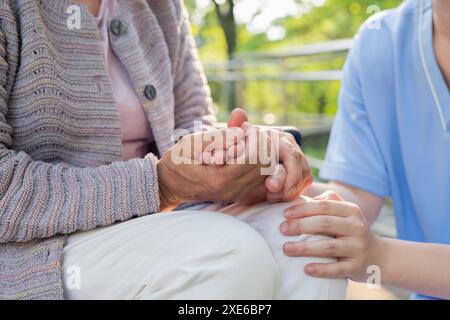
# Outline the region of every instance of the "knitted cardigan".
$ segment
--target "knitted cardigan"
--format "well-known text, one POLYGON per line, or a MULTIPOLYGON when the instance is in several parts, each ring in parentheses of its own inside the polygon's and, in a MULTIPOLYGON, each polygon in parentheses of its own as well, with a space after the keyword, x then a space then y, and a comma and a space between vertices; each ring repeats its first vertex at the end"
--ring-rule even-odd
MULTIPOLYGON (((100 46, 100 34, 93 18, 84 5, 80 5, 80 28, 69 28, 68 21, 77 10, 73 11, 73 0, 0 0, 0 299, 63 299, 61 264, 61 257, 65 235, 81 230, 88 230, 159 211, 159 194, 154 155, 121 163, 121 133, 118 113, 100 46)), ((137 94, 140 98, 153 132, 158 153, 163 154, 173 143, 174 129, 186 129, 192 132, 195 119, 209 125, 214 121, 208 87, 199 61, 182 0, 119 0, 117 10, 110 22, 109 38, 112 48, 129 73, 137 94)))

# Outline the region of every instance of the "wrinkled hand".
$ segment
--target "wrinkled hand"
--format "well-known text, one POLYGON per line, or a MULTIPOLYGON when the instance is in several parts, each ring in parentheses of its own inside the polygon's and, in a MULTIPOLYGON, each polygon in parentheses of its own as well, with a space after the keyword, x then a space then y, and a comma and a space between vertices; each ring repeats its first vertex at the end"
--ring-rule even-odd
MULTIPOLYGON (((296 199, 304 190, 310 186, 313 180, 311 170, 303 153, 292 135, 281 130, 275 129, 265 129, 265 131, 271 138, 271 142, 278 142, 275 147, 278 151, 278 156, 280 163, 276 167, 274 173, 266 179, 264 184, 257 187, 241 198, 240 202, 246 204, 252 204, 264 201, 272 203, 279 202, 287 202, 296 199)), ((235 109, 232 113, 228 122, 228 128, 240 128, 246 125, 248 120, 247 114, 241 109, 235 109)))
POLYGON ((298 257, 332 257, 337 259, 337 263, 313 263, 305 266, 305 272, 309 275, 318 277, 333 278, 347 277, 360 282, 367 277, 366 269, 370 262, 375 260, 372 256, 372 249, 377 239, 371 232, 364 216, 358 206, 352 203, 346 202, 335 192, 330 191, 310 200, 287 208, 284 213, 286 219, 280 226, 281 233, 288 236, 294 236, 302 234, 313 234, 328 235, 334 237, 333 239, 308 242, 288 242, 284 244, 283 249, 286 255, 298 257))
MULTIPOLYGON (((157 163, 158 177, 161 205, 162 210, 169 209, 183 202, 194 201, 219 200, 226 201, 238 201, 242 196, 264 183, 265 177, 261 171, 265 166, 261 162, 257 153, 260 146, 259 144, 244 144, 244 152, 238 153, 234 152, 237 144, 243 140, 244 135, 241 129, 230 129, 215 130, 191 134, 184 137, 173 147, 167 151, 157 163), (205 153, 209 153, 217 159, 222 158, 221 163, 228 164, 207 165, 203 164, 205 153), (235 160, 235 164, 227 163, 228 155, 230 149, 230 157, 235 160), (251 163, 250 159, 256 159, 256 163, 251 163)), ((270 138, 265 142, 270 145, 270 138)))

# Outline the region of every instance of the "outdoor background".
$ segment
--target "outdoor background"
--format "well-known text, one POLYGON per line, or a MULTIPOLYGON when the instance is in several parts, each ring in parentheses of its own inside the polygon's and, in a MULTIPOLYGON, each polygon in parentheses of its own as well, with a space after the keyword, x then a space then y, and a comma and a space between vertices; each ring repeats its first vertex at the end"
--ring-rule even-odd
MULTIPOLYGON (((316 177, 324 156, 333 119, 336 110, 342 68, 353 37, 357 32, 360 25, 372 15, 382 10, 393 8, 400 4, 402 0, 364 0, 360 1, 344 0, 185 0, 191 18, 192 28, 209 83, 220 121, 227 121, 230 110, 237 106, 243 107, 249 114, 252 123, 270 125, 294 126, 301 130, 304 137, 303 149, 316 177)), ((358 299, 372 298, 387 299, 406 299, 409 293, 384 286, 381 290, 368 290, 366 285, 351 283, 347 298, 358 299)), ((388 237, 395 237, 395 222, 389 200, 373 228, 375 232, 388 237)))
POLYGON ((340 85, 340 71, 345 61, 347 50, 360 25, 375 12, 397 6, 401 0, 365 0, 359 1, 339 0, 184 0, 191 15, 192 28, 203 64, 207 75, 220 120, 225 121, 228 117, 229 110, 239 105, 249 112, 253 123, 272 125, 292 125, 298 127, 305 136, 304 151, 311 157, 322 158, 326 147, 328 132, 337 107, 337 98, 340 85))

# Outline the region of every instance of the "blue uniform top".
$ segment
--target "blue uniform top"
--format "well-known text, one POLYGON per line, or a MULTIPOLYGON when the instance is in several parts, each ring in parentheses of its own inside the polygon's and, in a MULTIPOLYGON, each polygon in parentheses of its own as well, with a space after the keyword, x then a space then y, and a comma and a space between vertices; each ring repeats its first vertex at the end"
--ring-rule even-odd
POLYGON ((445 78, 438 65, 433 46, 433 8, 431 0, 408 0, 396 9, 382 12, 367 21, 361 28, 345 65, 339 100, 339 108, 332 131, 324 165, 320 173, 321 178, 341 182, 370 192, 383 197, 392 196, 399 238, 412 241, 450 244, 450 93, 445 78))

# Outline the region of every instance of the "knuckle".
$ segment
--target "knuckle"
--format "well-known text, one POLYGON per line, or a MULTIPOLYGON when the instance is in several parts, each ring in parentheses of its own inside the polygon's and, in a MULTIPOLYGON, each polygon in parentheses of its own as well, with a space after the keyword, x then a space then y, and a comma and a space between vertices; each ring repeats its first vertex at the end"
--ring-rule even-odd
POLYGON ((317 209, 320 213, 324 212, 328 212, 329 211, 331 206, 329 202, 325 201, 318 201, 317 204, 317 209))
POLYGON ((365 223, 361 222, 358 221, 354 226, 355 233, 359 236, 365 236, 367 234, 368 230, 368 229, 365 223))
POLYGON ((316 272, 317 276, 322 277, 329 277, 330 273, 326 268, 317 268, 316 272))
POLYGON ((356 260, 353 265, 353 269, 359 273, 360 272, 364 271, 364 262, 361 260, 356 260))
POLYGON ((299 255, 304 255, 304 256, 308 255, 310 251, 307 245, 297 245, 296 250, 299 255))
POLYGON ((297 145, 297 143, 294 136, 292 134, 288 133, 284 133, 283 135, 288 142, 293 145, 297 145))
POLYGON ((298 221, 294 221, 290 223, 289 224, 289 230, 290 232, 294 232, 301 233, 303 228, 302 224, 301 222, 297 220, 298 221))
POLYGON ((333 224, 333 223, 329 217, 321 217, 319 223, 319 227, 321 231, 328 231, 332 228, 333 224))
POLYGON ((339 265, 336 266, 335 275, 337 276, 341 276, 341 275, 345 274, 345 270, 343 266, 339 265))
POLYGON ((303 156, 302 154, 297 148, 291 147, 289 153, 294 160, 298 162, 301 162, 303 158, 303 156))
POLYGON ((330 241, 325 244, 325 250, 327 254, 328 255, 332 255, 332 256, 336 254, 337 250, 337 246, 336 245, 333 241, 330 241))
POLYGON ((357 215, 357 216, 361 215, 361 211, 358 205, 355 204, 350 202, 347 202, 347 206, 348 204, 349 209, 353 215, 357 215))

